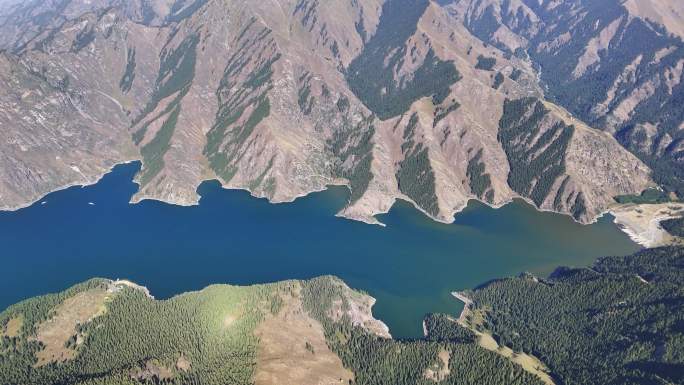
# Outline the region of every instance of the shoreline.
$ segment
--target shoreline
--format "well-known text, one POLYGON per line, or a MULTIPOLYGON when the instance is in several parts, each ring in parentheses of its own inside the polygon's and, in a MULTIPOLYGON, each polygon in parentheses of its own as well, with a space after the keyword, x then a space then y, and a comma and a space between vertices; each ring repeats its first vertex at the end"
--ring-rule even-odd
MULTIPOLYGON (((657 240, 645 236, 640 234, 635 230, 627 225, 627 224, 622 222, 616 217, 613 221, 614 225, 615 223, 621 231, 628 235, 629 238, 634 242, 646 248, 653 247, 655 241, 657 240)), ((660 221, 655 222, 651 221, 654 225, 659 225, 660 221)), ((661 220, 668 219, 669 218, 664 218, 661 220)))
MULTIPOLYGON (((95 185, 101 181, 103 177, 111 173, 116 166, 130 164, 136 162, 142 162, 142 159, 135 158, 133 159, 115 163, 98 176, 95 176, 93 181, 88 180, 86 181, 78 181, 69 183, 53 188, 39 196, 38 198, 30 198, 27 202, 13 206, 8 206, 6 205, 0 206, 0 212, 13 212, 30 207, 39 202, 43 201, 47 196, 56 192, 63 191, 73 187, 81 187, 81 188, 95 185)), ((80 175, 85 176, 82 172, 80 175)), ((138 183, 133 180, 134 183, 138 183)))
POLYGON ((451 292, 452 296, 464 303, 464 307, 459 317, 456 321, 460 326, 469 330, 475 334, 477 338, 477 345, 502 356, 514 363, 521 366, 525 371, 536 376, 547 385, 556 385, 546 364, 534 355, 523 352, 515 352, 509 347, 505 345, 500 345, 490 332, 484 331, 479 331, 472 325, 467 322, 466 317, 471 314, 473 303, 471 299, 467 297, 463 291, 456 291, 451 292))
POLYGON ((125 279, 118 279, 114 280, 110 280, 110 286, 108 290, 111 292, 115 292, 121 289, 123 286, 142 291, 147 297, 154 300, 154 296, 151 295, 150 290, 146 287, 135 283, 129 280, 125 279))
POLYGON ((649 248, 669 245, 676 241, 676 237, 670 234, 661 226, 661 222, 668 219, 679 218, 684 212, 684 204, 679 202, 667 202, 669 203, 646 204, 630 204, 616 205, 609 209, 609 213, 614 216, 613 223, 634 242, 645 248, 649 248))
POLYGON ((473 301, 469 298, 461 291, 455 291, 450 294, 465 305, 464 306, 457 320, 458 323, 464 325, 466 320, 466 317, 470 314, 472 305, 473 305, 473 301))
MULTIPOLYGON (((348 203, 333 216, 376 226, 384 227, 387 225, 376 219, 377 215, 388 214, 395 205, 398 200, 403 200, 431 220, 443 224, 453 224, 457 215, 467 208, 472 200, 496 210, 512 203, 517 199, 532 207, 535 211, 543 213, 551 213, 568 217, 574 222, 584 226, 594 224, 607 214, 613 215, 613 223, 635 243, 643 247, 652 247, 660 245, 651 238, 645 237, 627 223, 622 222, 617 218, 616 213, 622 206, 609 207, 595 216, 588 222, 579 221, 568 213, 538 207, 528 198, 515 195, 504 201, 496 204, 486 202, 474 196, 468 197, 464 205, 453 209, 447 218, 436 217, 428 213, 409 197, 401 193, 392 198, 392 202, 387 209, 373 210, 366 215, 345 215, 349 207, 348 203)), ((87 187, 99 183, 103 177, 112 172, 115 167, 143 161, 139 158, 134 158, 113 164, 101 174, 94 177, 90 180, 81 180, 54 188, 37 198, 31 198, 26 203, 13 206, 0 206, 0 212, 13 212, 30 207, 39 202, 43 201, 48 195, 74 187, 87 187)), ((218 178, 208 178, 199 182, 217 181, 222 189, 247 191, 255 199, 266 199, 269 204, 287 204, 315 193, 326 191, 331 187, 337 187, 344 186, 349 190, 348 182, 338 178, 332 179, 322 187, 298 194, 287 199, 273 200, 267 197, 254 194, 249 188, 236 186, 226 185, 218 178)), ((201 197, 197 196, 197 199, 182 201, 174 201, 152 196, 139 195, 139 190, 131 196, 129 204, 133 205, 146 201, 156 201, 181 207, 190 207, 199 205, 201 197)), ((134 175, 132 182, 140 186, 134 175)), ((659 218, 658 222, 672 217, 659 218)))

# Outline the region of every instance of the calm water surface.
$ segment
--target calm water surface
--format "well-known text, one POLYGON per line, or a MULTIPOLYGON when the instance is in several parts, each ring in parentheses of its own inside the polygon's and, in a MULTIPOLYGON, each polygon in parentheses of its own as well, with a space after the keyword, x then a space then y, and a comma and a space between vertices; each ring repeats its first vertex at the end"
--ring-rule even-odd
POLYGON ((557 265, 584 266, 605 255, 626 255, 639 249, 606 216, 591 226, 581 226, 565 216, 538 212, 525 203, 517 201, 497 210, 473 201, 450 225, 433 222, 405 202, 398 202, 388 214, 378 217, 387 227, 374 226, 333 217, 344 206, 348 194, 345 188, 337 187, 299 199, 293 203, 273 205, 246 192, 222 189, 217 182, 205 182, 198 189, 202 199, 197 207, 180 207, 153 201, 133 205, 127 204, 138 187, 131 181, 140 163, 119 165, 94 186, 74 187, 50 194, 32 206, 15 212, 0 212, 0 257, 4 273, 0 285, 0 309, 28 297, 61 290, 91 277, 126 278, 147 286, 157 298, 166 298, 181 292, 199 289, 211 283, 253 284, 286 279, 303 279, 326 274, 338 275, 351 286, 366 291, 377 299, 373 314, 386 322, 395 337, 411 338, 422 335, 421 320, 427 312, 459 313, 462 305, 450 296, 451 291, 474 287, 489 280, 528 271, 538 274, 549 274, 557 265))

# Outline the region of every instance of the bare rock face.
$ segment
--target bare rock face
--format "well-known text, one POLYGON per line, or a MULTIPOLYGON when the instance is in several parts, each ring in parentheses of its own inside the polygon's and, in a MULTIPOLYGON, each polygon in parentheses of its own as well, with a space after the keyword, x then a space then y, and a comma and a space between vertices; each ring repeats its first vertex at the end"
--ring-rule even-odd
POLYGON ((122 113, 115 104, 102 95, 68 89, 69 76, 52 77, 41 67, 36 68, 12 55, 0 53, 0 134, 3 145, 0 157, 0 208, 12 209, 24 206, 38 199, 48 192, 75 184, 93 184, 114 165, 137 157, 136 151, 122 125, 122 113), (87 104, 101 102, 98 109, 89 109, 87 104))
MULTIPOLYGON (((579 221, 589 222, 606 210, 614 195, 636 193, 651 184, 649 168, 619 145, 615 138, 587 126, 574 116, 548 102, 534 62, 526 55, 511 55, 511 51, 527 48, 542 26, 537 11, 522 0, 506 3, 519 10, 516 21, 501 18, 497 30, 485 36, 477 25, 492 10, 469 2, 437 2, 422 0, 323 2, 312 0, 280 0, 269 3, 208 0, 184 1, 70 1, 7 5, 0 9, 0 133, 5 136, 0 153, 0 206, 8 209, 26 205, 48 192, 68 185, 94 182, 114 164, 139 158, 144 166, 135 178, 141 187, 132 200, 153 199, 184 205, 197 203, 196 187, 206 179, 218 179, 225 187, 244 189, 275 202, 289 201, 332 184, 346 184, 351 191, 349 204, 339 215, 375 224, 375 214, 387 212, 397 198, 409 200, 430 217, 447 222, 473 198, 497 206, 522 196, 541 208, 569 214, 579 221)), ((577 73, 590 73, 611 34, 605 33, 577 73)), ((679 85, 672 79, 667 84, 674 89, 679 85)))

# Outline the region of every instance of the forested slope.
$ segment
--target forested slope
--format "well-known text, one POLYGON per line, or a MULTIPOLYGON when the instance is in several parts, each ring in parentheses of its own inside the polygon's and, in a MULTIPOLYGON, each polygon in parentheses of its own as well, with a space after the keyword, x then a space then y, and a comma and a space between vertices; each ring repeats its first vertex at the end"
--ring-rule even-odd
POLYGON ((546 280, 527 275, 493 282, 470 293, 473 303, 468 320, 476 329, 493 333, 499 342, 516 350, 531 353, 540 358, 550 369, 555 377, 565 384, 675 384, 684 382, 684 249, 670 247, 644 250, 632 256, 603 258, 590 268, 560 268, 546 280))
POLYGON ((590 268, 560 268, 545 280, 525 273, 517 278, 501 279, 464 293, 472 300, 459 320, 450 315, 430 314, 424 320, 425 337, 418 340, 393 340, 384 325, 371 316, 372 298, 352 290, 337 278, 328 276, 305 281, 292 281, 244 287, 217 285, 162 301, 151 298, 145 289, 125 281, 92 280, 56 294, 33 298, 15 305, 0 313, 0 382, 4 384, 180 384, 265 383, 264 378, 288 379, 297 372, 303 384, 343 377, 355 384, 566 384, 678 384, 684 380, 684 249, 672 247, 644 250, 630 257, 605 257, 590 268), (268 352, 289 351, 285 356, 268 352))

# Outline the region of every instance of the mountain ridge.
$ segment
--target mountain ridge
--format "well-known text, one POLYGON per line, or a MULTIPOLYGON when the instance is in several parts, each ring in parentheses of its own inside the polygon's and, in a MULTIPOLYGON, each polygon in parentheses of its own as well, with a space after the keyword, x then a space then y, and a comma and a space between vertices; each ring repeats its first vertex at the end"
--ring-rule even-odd
MULTIPOLYGON (((4 29, 3 55, 17 70, 4 70, 1 77, 10 85, 20 69, 37 84, 63 100, 54 111, 21 97, 24 93, 5 85, 0 95, 7 112, 3 123, 12 154, 14 175, 5 167, 0 199, 5 209, 20 207, 59 187, 92 181, 115 163, 135 159, 143 160, 143 169, 136 179, 142 187, 133 200, 156 199, 177 204, 197 204, 196 187, 205 179, 219 179, 224 187, 244 189, 275 202, 285 202, 332 184, 347 184, 353 192, 350 204, 339 215, 376 224, 375 214, 387 212, 396 198, 405 199, 433 218, 447 223, 473 198, 497 207, 519 196, 541 209, 565 213, 586 224, 611 208, 613 196, 639 193, 653 184, 649 168, 624 149, 609 135, 601 134, 547 100, 533 63, 494 47, 472 35, 473 24, 463 20, 462 8, 470 2, 401 1, 353 1, 347 4, 281 0, 270 6, 248 3, 237 5, 220 1, 156 1, 143 13, 143 3, 110 1, 93 2, 65 1, 57 5, 38 1, 3 11, 15 18, 4 29), (505 102, 533 97, 540 103, 539 117, 511 129, 522 130, 520 136, 501 135, 505 102), (392 8, 412 7, 418 12, 400 25, 404 35, 394 35, 392 8), (35 155, 39 153, 60 157, 82 148, 86 151, 61 165, 35 155), (36 143, 43 127, 63 120, 69 122, 50 128, 49 144, 36 143), (36 36, 14 35, 10 32, 29 23, 36 36), (363 95, 354 82, 378 88, 363 95), (527 176, 516 175, 535 163, 541 165, 527 176), (544 160, 554 151, 558 151, 554 168, 544 160), (555 125, 568 126, 559 143, 555 125), (505 149, 510 138, 527 143, 505 149), (512 189, 512 180, 522 178, 527 181, 512 189), (12 129, 12 121, 23 121, 21 129, 12 129), (82 166, 82 162, 98 164, 93 170, 82 166), (371 95, 380 95, 380 102, 372 102, 371 95), (378 111, 390 104, 394 110, 378 111), (93 121, 103 128, 92 130, 93 121)), ((27 80, 14 83, 26 88, 27 80)))

